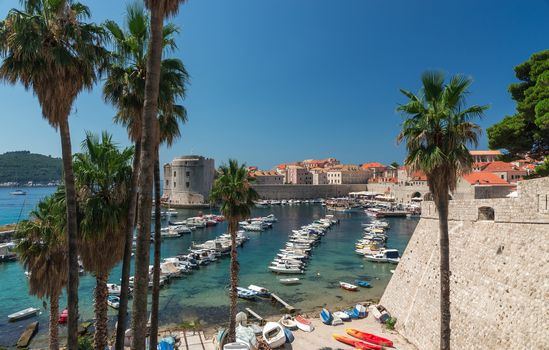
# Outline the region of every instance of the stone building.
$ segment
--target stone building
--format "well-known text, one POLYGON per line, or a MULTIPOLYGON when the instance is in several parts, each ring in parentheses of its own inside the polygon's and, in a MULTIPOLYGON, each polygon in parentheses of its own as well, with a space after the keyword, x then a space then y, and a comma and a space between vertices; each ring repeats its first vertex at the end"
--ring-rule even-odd
POLYGON ((370 172, 362 169, 356 165, 349 164, 351 165, 337 165, 330 168, 327 172, 327 176, 328 184, 364 184, 368 182, 368 178, 371 176, 370 172))
POLYGON ((286 167, 286 183, 291 184, 313 184, 313 177, 311 173, 305 167, 297 165, 290 165, 286 167))
POLYGON ((311 173, 313 178, 313 185, 319 185, 328 184, 327 173, 325 169, 319 168, 315 168, 310 170, 311 173))
POLYGON ((502 153, 498 150, 471 150, 470 153, 473 158, 474 163, 487 163, 496 161, 497 157, 502 155, 502 153))
POLYGON ((259 185, 282 184, 284 183, 284 175, 281 174, 275 171, 263 171, 258 170, 250 172, 250 176, 254 178, 255 179, 254 183, 259 185))
MULTIPOLYGON (((449 225, 451 284, 450 302, 451 314, 451 347, 455 349, 546 349, 549 342, 547 302, 549 294, 547 259, 549 248, 549 177, 518 182, 516 195, 511 198, 460 199, 455 198, 449 202, 449 225)), ((406 249, 381 299, 380 303, 397 319, 396 330, 420 350, 439 350, 440 321, 439 225, 437 212, 433 201, 423 201, 422 216, 406 249)))
POLYGON ((215 174, 215 164, 213 159, 203 157, 196 155, 189 155, 185 156, 177 157, 171 162, 164 165, 164 190, 162 198, 163 203, 175 207, 185 207, 204 206, 209 204, 208 198, 212 187, 215 174))

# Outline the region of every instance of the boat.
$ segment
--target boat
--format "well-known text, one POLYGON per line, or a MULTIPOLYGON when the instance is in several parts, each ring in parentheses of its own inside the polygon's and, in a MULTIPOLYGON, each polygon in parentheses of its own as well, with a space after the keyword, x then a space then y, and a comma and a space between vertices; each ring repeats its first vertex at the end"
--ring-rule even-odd
POLYGON ((355 280, 355 283, 360 286, 363 287, 367 288, 371 288, 372 287, 368 281, 360 280, 355 280))
POLYGON ((298 329, 297 324, 290 315, 284 315, 279 321, 279 323, 289 330, 294 330, 298 329))
POLYGON ((368 254, 364 255, 364 259, 368 261, 386 263, 384 262, 393 263, 395 264, 399 263, 400 259, 399 253, 397 249, 385 249, 380 252, 381 253, 375 254, 368 254))
POLYGON ((339 284, 341 288, 351 291, 357 291, 358 289, 359 288, 355 285, 345 282, 340 281, 339 284))
POLYGON ((258 296, 266 297, 271 295, 269 294, 271 294, 269 290, 265 288, 259 286, 253 285, 249 285, 248 288, 250 290, 256 292, 258 296))
POLYGON ((237 296, 240 298, 248 300, 255 300, 257 293, 248 289, 240 287, 237 287, 237 296))
POLYGON ((109 295, 107 299, 107 304, 112 307, 112 308, 117 309, 119 308, 120 300, 120 298, 116 296, 112 295, 109 295))
POLYGON ((323 323, 327 325, 329 325, 332 323, 333 319, 331 312, 324 308, 323 308, 320 313, 320 318, 323 323))
POLYGON ((363 305, 359 304, 357 304, 353 309, 353 313, 356 317, 354 318, 365 318, 367 315, 366 309, 363 305))
POLYGON ((344 324, 343 320, 341 318, 337 317, 334 316, 332 321, 331 324, 332 326, 336 326, 344 324))
POLYGON ((121 292, 121 286, 113 283, 107 283, 107 287, 108 293, 109 295, 120 296, 121 292))
POLYGON ((334 318, 336 318, 336 317, 342 320, 343 321, 349 321, 351 320, 351 316, 345 312, 341 311, 337 311, 333 313, 334 318))
POLYGON ((16 190, 11 192, 10 191, 10 195, 26 195, 27 193, 26 191, 20 190, 16 190))
POLYGON ((304 271, 296 267, 292 267, 288 266, 289 267, 283 266, 285 267, 279 266, 269 266, 269 269, 274 272, 276 273, 285 274, 302 274, 303 272, 304 271))
POLYGON ((58 319, 58 324, 66 324, 68 320, 68 310, 66 307, 60 314, 59 318, 58 319))
POLYGON ((279 323, 275 322, 267 322, 263 329, 263 338, 272 349, 277 348, 283 345, 286 341, 286 335, 283 327, 279 323))
POLYGON ((223 348, 223 350, 250 350, 250 349, 249 345, 239 342, 232 342, 234 343, 229 343, 224 345, 223 348))
POLYGON ((285 327, 283 327, 286 339, 286 343, 290 343, 290 344, 294 341, 294 337, 292 331, 289 329, 285 327))
POLYGON ((378 307, 378 305, 371 305, 369 308, 374 318, 381 323, 383 323, 387 321, 390 317, 389 313, 382 307, 378 307))
POLYGON ((362 332, 356 329, 348 328, 345 330, 347 334, 352 336, 358 339, 371 343, 387 347, 393 347, 393 342, 390 340, 370 333, 362 332))
POLYGON ((357 340, 337 334, 332 334, 333 338, 338 341, 352 346, 356 349, 365 350, 382 350, 382 347, 378 345, 370 344, 367 343, 359 340, 357 340))
POLYGON ((41 310, 38 308, 29 307, 29 308, 13 313, 9 315, 8 314, 8 319, 11 323, 12 322, 24 319, 35 315, 41 310))
POLYGON ((314 327, 311 321, 303 316, 302 315, 298 315, 295 317, 295 321, 298 328, 303 331, 308 332, 312 332, 314 329, 314 327))

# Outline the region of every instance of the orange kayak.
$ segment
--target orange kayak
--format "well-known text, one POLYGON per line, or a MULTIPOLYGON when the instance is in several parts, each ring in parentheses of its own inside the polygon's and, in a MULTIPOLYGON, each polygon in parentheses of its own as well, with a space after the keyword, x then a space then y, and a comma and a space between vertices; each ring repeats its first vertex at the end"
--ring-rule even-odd
POLYGON ((346 333, 358 339, 366 341, 370 343, 377 344, 383 346, 391 347, 393 346, 393 342, 391 340, 368 333, 359 331, 355 329, 348 328, 347 330, 346 328, 346 333))
POLYGON ((341 342, 352 346, 360 350, 380 350, 384 349, 382 347, 378 345, 368 344, 368 343, 357 340, 337 334, 332 335, 334 339, 341 342))

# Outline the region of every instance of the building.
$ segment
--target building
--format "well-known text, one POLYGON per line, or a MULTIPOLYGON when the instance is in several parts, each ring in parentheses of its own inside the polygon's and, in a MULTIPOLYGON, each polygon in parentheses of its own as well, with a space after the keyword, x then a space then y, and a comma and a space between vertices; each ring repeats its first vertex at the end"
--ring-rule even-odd
POLYGON ((371 175, 369 172, 362 169, 356 165, 333 165, 327 172, 327 178, 328 184, 363 184, 367 183, 369 178, 371 175))
POLYGON ((498 150, 471 150, 470 153, 472 155, 474 163, 487 163, 496 161, 497 157, 502 155, 502 153, 498 150))
POLYGON ((288 165, 286 168, 286 183, 293 184, 313 184, 313 177, 311 172, 304 167, 299 165, 288 165))
POLYGON ((320 168, 314 168, 310 170, 310 171, 313 177, 313 185, 319 185, 328 184, 328 181, 326 169, 320 168))
POLYGON ((513 164, 500 161, 494 161, 487 164, 482 168, 482 172, 489 172, 494 174, 506 181, 511 183, 515 183, 519 180, 521 180, 524 176, 528 175, 528 171, 520 168, 513 164))
POLYGON ((372 163, 368 163, 362 164, 361 168, 366 171, 370 172, 371 176, 369 177, 374 178, 379 177, 383 177, 383 174, 387 168, 384 164, 376 162, 370 162, 372 163))
POLYGON ((215 175, 215 164, 213 159, 203 157, 196 155, 188 155, 175 158, 172 162, 164 165, 164 190, 162 198, 163 203, 175 207, 184 207, 203 206, 209 203, 209 196, 213 183, 215 175))
POLYGON ((281 174, 275 171, 264 171, 256 170, 250 172, 250 176, 255 179, 254 184, 263 185, 280 184, 284 184, 284 175, 281 174))

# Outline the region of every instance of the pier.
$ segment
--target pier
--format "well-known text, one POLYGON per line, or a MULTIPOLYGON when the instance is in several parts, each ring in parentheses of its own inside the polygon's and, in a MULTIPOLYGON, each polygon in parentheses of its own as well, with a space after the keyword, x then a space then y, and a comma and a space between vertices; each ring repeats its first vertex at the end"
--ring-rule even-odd
POLYGON ((257 319, 260 323, 260 325, 262 325, 266 322, 265 321, 261 316, 256 313, 251 309, 249 308, 245 308, 246 312, 253 317, 257 319))
POLYGON ((291 313, 295 312, 296 309, 292 306, 286 302, 274 293, 271 293, 272 300, 278 302, 283 305, 288 312, 291 313))

